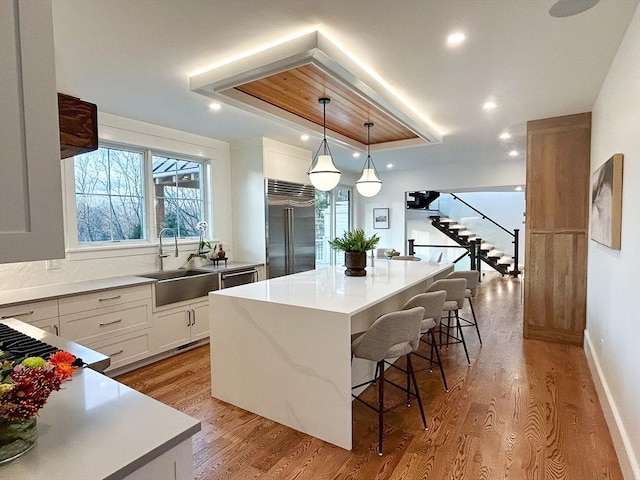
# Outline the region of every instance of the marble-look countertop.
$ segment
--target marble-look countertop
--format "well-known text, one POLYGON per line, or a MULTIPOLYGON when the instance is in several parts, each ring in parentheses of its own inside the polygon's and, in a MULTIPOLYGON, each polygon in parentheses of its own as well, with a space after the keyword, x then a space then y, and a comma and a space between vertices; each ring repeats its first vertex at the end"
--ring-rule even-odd
POLYGON ((121 479, 170 449, 187 440, 201 429, 199 421, 90 369, 79 369, 70 381, 65 383, 60 391, 52 393, 47 403, 38 416, 38 439, 34 447, 21 457, 5 465, 0 465, 0 478, 28 480, 77 479, 121 479))
MULTIPOLYGON (((134 275, 123 276, 77 282, 65 283, 0 291, 0 308, 24 303, 61 298, 81 294, 154 283, 157 280, 134 275)), ((255 263, 228 261, 227 266, 222 262, 217 265, 210 264, 191 269, 206 272, 223 272, 258 266, 263 264, 255 263)))
POLYGON ((397 261, 375 260, 375 266, 367 266, 367 275, 363 277, 349 277, 344 274, 345 267, 329 267, 308 271, 212 292, 210 297, 221 296, 242 298, 353 315, 394 295, 399 291, 417 284, 441 272, 451 268, 451 264, 416 261, 397 261))

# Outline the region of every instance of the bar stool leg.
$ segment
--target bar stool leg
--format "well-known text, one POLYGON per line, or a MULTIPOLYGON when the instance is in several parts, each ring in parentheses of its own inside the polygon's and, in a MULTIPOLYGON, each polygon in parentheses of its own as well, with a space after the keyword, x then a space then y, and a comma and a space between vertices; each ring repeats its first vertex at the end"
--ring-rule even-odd
POLYGON ((479 342, 482 346, 482 341, 476 316, 471 298, 469 297, 468 299, 472 315, 479 340, 479 342))
POLYGON ((459 319, 459 314, 457 309, 455 313, 457 328, 464 348, 465 353, 469 366, 471 365, 465 340, 462 331, 461 325, 459 319))
MULTIPOLYGON (((447 383, 446 378, 439 353, 437 348, 432 348, 432 354, 435 349, 435 351, 436 357, 445 389, 446 393, 447 392, 449 391, 447 383)), ((430 333, 432 338, 432 342, 435 343, 435 336, 432 330, 430 330, 430 333)))
POLYGON ((383 428, 384 406, 384 366, 382 360, 378 365, 380 372, 378 390, 378 396, 379 408, 378 412, 379 422, 378 434, 379 440, 379 444, 378 455, 381 456, 383 455, 383 428))
POLYGON ((406 355, 407 359, 407 368, 410 373, 414 385, 416 400, 417 400, 424 427, 426 431, 428 428, 425 417, 424 410, 417 383, 413 369, 410 355, 406 355))

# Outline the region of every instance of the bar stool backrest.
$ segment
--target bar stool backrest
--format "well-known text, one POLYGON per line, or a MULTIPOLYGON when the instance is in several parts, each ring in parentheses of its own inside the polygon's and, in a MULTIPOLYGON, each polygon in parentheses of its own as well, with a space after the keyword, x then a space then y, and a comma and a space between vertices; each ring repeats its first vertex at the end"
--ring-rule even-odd
POLYGON ((451 273, 446 277, 447 279, 456 278, 463 278, 467 280, 467 284, 466 288, 471 291, 472 296, 476 296, 476 290, 479 282, 479 278, 480 272, 473 270, 467 271, 455 271, 451 273))
POLYGON ((463 308, 463 303, 465 298, 466 282, 465 278, 457 278, 455 279, 442 279, 434 281, 427 289, 427 292, 431 292, 440 290, 444 290, 446 293, 446 302, 455 301, 459 308, 463 308))
POLYGON ((392 312, 380 316, 362 336, 354 344, 353 353, 355 357, 377 362, 416 351, 419 345, 421 324, 424 317, 424 308, 416 307, 405 311, 392 312), (400 350, 406 350, 403 354, 400 350))
POLYGON ((446 296, 446 292, 442 290, 434 291, 435 292, 424 293, 416 295, 406 302, 401 310, 405 310, 413 308, 417 306, 423 307, 425 311, 424 316, 425 319, 432 318, 437 321, 441 316, 446 296))

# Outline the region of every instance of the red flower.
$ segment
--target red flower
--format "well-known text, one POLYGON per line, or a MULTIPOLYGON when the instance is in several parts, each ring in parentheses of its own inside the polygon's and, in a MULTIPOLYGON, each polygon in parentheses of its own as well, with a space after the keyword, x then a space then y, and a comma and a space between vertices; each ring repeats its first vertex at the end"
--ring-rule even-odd
POLYGON ((71 354, 67 352, 63 351, 58 351, 50 356, 49 361, 55 368, 57 374, 64 380, 72 376, 76 372, 77 367, 72 365, 76 358, 71 354))

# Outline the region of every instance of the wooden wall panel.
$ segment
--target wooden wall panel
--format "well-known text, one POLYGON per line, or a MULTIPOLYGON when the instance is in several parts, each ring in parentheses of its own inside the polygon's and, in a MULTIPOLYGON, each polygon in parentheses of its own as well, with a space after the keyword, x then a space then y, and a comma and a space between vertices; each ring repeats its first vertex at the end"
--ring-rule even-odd
POLYGON ((524 322, 524 337, 568 343, 582 344, 586 318, 586 270, 589 196, 590 130, 591 113, 580 114, 528 122, 526 236, 524 322))

